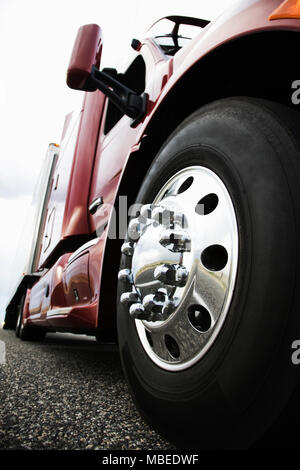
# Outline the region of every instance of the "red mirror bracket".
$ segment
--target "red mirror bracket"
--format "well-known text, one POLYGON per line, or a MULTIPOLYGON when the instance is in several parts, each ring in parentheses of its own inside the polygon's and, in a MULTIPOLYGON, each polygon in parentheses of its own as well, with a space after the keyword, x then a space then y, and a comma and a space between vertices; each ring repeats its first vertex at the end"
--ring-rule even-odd
POLYGON ((124 85, 115 78, 107 73, 98 70, 97 67, 93 66, 92 71, 87 81, 87 88, 90 90, 100 89, 114 104, 117 107, 125 114, 134 119, 133 125, 134 125, 143 118, 147 111, 148 94, 139 95, 134 91, 124 85))

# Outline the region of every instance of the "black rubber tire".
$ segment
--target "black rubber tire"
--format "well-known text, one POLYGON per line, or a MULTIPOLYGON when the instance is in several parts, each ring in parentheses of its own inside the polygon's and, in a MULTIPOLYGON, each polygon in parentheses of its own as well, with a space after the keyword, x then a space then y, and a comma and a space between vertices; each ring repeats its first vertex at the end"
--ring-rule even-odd
POLYGON ((24 295, 21 300, 19 308, 17 323, 16 328, 16 336, 20 338, 23 341, 34 341, 41 342, 45 339, 46 331, 44 328, 33 325, 24 324, 23 319, 24 306, 25 302, 26 295, 24 295))
MULTIPOLYGON (((130 318, 127 310, 117 301, 119 345, 123 367, 134 400, 143 417, 160 433, 179 446, 193 448, 247 448, 263 435, 285 410, 297 384, 300 370, 291 361, 293 339, 300 339, 299 286, 300 184, 300 115, 289 108, 267 101, 242 97, 237 97, 214 102, 200 109, 181 124, 171 136, 157 155, 144 180, 137 198, 138 203, 151 203, 163 185, 170 177, 183 168, 194 165, 204 166, 214 171, 222 180, 231 196, 236 213, 239 233, 239 259, 237 280, 232 301, 226 320, 218 337, 205 356, 190 368, 179 372, 170 372, 155 365, 146 354, 137 335, 134 321, 130 318)), ((130 266, 129 258, 122 256, 121 268, 130 266)), ((119 283, 118 296, 127 289, 124 284, 119 283)))
POLYGON ((21 298, 20 302, 18 306, 17 318, 15 330, 16 337, 18 337, 20 336, 20 332, 23 316, 23 312, 25 300, 25 293, 21 298))
POLYGON ((46 333, 45 329, 32 325, 22 325, 20 331, 20 339, 23 341, 32 341, 41 342, 44 340, 46 333))

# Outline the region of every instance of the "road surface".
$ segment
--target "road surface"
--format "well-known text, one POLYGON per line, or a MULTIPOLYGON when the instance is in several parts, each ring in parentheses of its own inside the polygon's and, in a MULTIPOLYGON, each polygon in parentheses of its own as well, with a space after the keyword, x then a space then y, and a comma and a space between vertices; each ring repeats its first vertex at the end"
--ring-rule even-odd
POLYGON ((14 332, 0 329, 0 341, 5 343, 5 364, 3 356, 0 362, 0 449, 55 449, 78 450, 90 449, 109 450, 174 450, 173 446, 156 433, 141 419, 130 397, 122 371, 118 352, 115 346, 100 346, 93 338, 64 335, 47 334, 45 342, 41 343, 24 342, 16 338, 14 332))

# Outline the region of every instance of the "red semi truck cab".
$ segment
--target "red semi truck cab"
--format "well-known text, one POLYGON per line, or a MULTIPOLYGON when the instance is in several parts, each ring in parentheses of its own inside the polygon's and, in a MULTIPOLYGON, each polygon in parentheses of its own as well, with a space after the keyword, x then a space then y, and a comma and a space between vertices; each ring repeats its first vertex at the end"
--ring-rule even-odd
POLYGON ((113 68, 100 70, 103 31, 95 24, 82 26, 78 32, 67 73, 67 86, 85 91, 81 110, 67 115, 59 146, 50 143, 41 180, 30 256, 23 276, 14 290, 7 307, 4 328, 14 329, 23 340, 41 340, 47 331, 67 331, 97 336, 100 341, 116 341, 118 337, 123 366, 134 397, 144 416, 173 442, 198 444, 200 437, 205 446, 249 445, 271 425, 282 410, 282 391, 270 371, 273 394, 271 406, 263 412, 269 388, 262 385, 278 341, 286 345, 278 357, 278 368, 286 378, 291 393, 294 376, 287 358, 290 352, 287 345, 300 328, 295 318, 287 325, 281 314, 294 297, 291 287, 298 274, 296 258, 297 224, 293 217, 297 208, 298 148, 298 109, 292 97, 299 81, 298 61, 296 56, 300 27, 299 1, 242 0, 214 21, 173 15, 159 20, 141 39, 133 39, 128 65, 122 73, 113 68), (263 390, 253 405, 246 390, 253 392, 261 386, 263 390), (197 420, 201 416, 207 431, 197 430, 197 420), (263 332, 269 328, 271 311, 273 320, 270 333, 263 339, 263 332), (216 405, 217 409, 214 424, 209 417, 216 405), (285 250, 285 258, 276 259, 285 250))

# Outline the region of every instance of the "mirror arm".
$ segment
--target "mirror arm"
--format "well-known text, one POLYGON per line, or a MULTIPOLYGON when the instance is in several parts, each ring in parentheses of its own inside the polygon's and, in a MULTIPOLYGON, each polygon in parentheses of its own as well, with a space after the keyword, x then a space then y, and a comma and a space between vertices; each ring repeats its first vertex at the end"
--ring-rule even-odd
POLYGON ((94 91, 98 89, 106 95, 113 103, 117 107, 125 114, 134 119, 133 126, 146 114, 147 108, 148 96, 145 92, 143 95, 139 95, 135 92, 118 81, 107 73, 99 71, 97 67, 93 65, 92 71, 86 83, 85 88, 86 91, 94 91))

